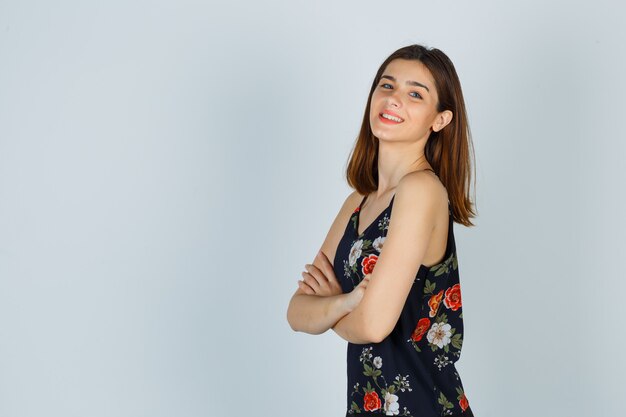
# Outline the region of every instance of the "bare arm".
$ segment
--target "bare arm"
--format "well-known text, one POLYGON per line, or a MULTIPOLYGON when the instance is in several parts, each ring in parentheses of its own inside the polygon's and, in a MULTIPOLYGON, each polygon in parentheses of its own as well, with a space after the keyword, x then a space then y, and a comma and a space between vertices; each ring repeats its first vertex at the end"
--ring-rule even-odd
POLYGON ((375 343, 376 341, 372 339, 367 332, 368 328, 364 320, 360 309, 357 307, 356 309, 341 318, 332 328, 335 332, 337 334, 345 340, 355 344, 360 344, 375 343))
POLYGON ((358 307, 365 292, 370 279, 369 273, 352 291, 346 294, 342 294, 326 296, 321 296, 314 294, 298 294, 297 297, 306 297, 301 303, 300 307, 304 314, 312 314, 310 318, 302 317, 301 321, 313 327, 301 330, 312 334, 320 334, 331 328, 341 337, 347 341, 357 344, 370 343, 372 342, 362 311, 358 307), (310 303, 310 307, 306 309, 306 303, 310 303), (326 305, 329 310, 323 310, 326 305))
MULTIPOLYGON (((350 299, 348 294, 339 293, 335 295, 323 296, 312 294, 308 294, 299 287, 291 298, 287 311, 287 320, 293 330, 314 334, 320 334, 325 332, 337 323, 344 316, 352 311, 354 298, 350 299)), ((329 253, 330 257, 316 256, 312 264, 328 276, 332 273, 334 277, 333 266, 329 260, 334 258, 335 251, 351 215, 360 197, 354 191, 344 202, 329 231, 322 246, 321 250, 324 255, 329 253)))
POLYGON ((371 274, 371 281, 363 298, 353 311, 341 319, 334 328, 346 340, 358 340, 354 343, 380 342, 392 332, 398 321, 412 286, 429 244, 438 211, 447 211, 447 195, 440 182, 428 174, 414 173, 403 177, 398 185, 390 222, 383 249, 371 274))
POLYGON ((293 331, 299 331, 311 334, 320 334, 325 332, 333 326, 337 321, 350 312, 344 300, 347 295, 343 294, 328 296, 322 296, 306 294, 299 289, 292 298, 288 311, 288 320, 293 331))

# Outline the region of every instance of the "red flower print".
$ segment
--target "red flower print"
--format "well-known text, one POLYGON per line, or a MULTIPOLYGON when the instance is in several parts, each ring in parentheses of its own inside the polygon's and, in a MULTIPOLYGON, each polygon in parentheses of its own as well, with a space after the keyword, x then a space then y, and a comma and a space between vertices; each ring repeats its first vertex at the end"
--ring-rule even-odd
POLYGON ((359 212, 360 211, 360 207, 357 206, 355 210, 354 209, 353 214, 359 212))
POLYGON ((460 284, 458 283, 453 286, 447 289, 445 293, 444 305, 448 308, 454 311, 458 310, 462 306, 461 299, 460 284))
POLYGON ((420 319, 417 324, 410 338, 414 341, 420 341, 423 336, 426 332, 430 326, 430 321, 428 318, 424 317, 425 318, 420 319))
POLYGON ((468 407, 468 401, 465 395, 466 394, 463 394, 459 401, 459 404, 463 411, 465 411, 468 407))
POLYGON ((373 254, 364 258, 361 262, 363 275, 366 275, 372 273, 378 258, 378 256, 374 254, 373 254))
POLYGON ((373 411, 378 410, 381 406, 381 401, 378 395, 375 391, 371 391, 373 392, 366 393, 364 396, 364 409, 367 411, 373 411))
POLYGON ((443 297, 444 290, 442 290, 436 294, 430 297, 428 304, 430 308, 429 316, 434 317, 441 301, 443 297))

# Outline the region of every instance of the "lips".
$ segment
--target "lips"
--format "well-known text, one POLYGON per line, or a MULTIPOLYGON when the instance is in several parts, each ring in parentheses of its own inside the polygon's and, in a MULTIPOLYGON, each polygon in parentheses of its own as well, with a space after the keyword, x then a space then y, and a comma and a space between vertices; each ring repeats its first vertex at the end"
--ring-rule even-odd
POLYGON ((387 124, 397 124, 401 123, 405 120, 402 118, 397 114, 391 111, 387 110, 385 110, 379 114, 379 120, 384 123, 387 124), (393 116, 400 119, 401 120, 400 122, 391 120, 384 117, 383 118, 383 114, 385 114, 393 116))
POLYGON ((404 120, 395 114, 386 111, 384 112, 379 114, 379 119, 382 123, 387 124, 399 124, 403 122, 404 120), (387 114, 400 118, 401 121, 400 122, 388 119, 384 117, 383 118, 383 114, 387 114))
POLYGON ((388 110, 386 110, 382 112, 381 111, 380 115, 385 114, 386 114, 402 119, 400 120, 405 120, 397 114, 392 111, 388 110))

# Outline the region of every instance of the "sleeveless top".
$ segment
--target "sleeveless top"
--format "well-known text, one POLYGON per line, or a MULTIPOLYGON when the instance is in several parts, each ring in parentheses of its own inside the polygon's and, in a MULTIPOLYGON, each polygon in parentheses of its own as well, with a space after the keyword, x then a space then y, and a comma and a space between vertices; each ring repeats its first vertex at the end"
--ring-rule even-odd
MULTIPOLYGON (((441 262, 431 267, 420 265, 398 321, 390 334, 380 343, 356 344, 348 342, 347 351, 347 407, 346 416, 381 414, 420 417, 450 416, 473 417, 455 362, 459 359, 463 340, 463 321, 459 274, 453 230, 452 212, 449 205, 449 225, 445 254, 441 262)), ((394 195, 388 207, 358 236, 359 213, 366 196, 354 211, 339 243, 334 260, 334 271, 344 293, 352 291, 361 281, 364 275, 371 273, 383 248, 389 224, 394 195)), ((392 279, 392 277, 380 277, 377 279, 392 279)))

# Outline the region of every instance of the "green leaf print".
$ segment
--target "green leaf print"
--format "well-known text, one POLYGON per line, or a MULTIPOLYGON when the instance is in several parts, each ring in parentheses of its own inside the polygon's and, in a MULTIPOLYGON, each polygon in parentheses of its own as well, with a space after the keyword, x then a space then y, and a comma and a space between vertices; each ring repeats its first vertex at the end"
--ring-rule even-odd
POLYGON ((371 376, 372 372, 372 367, 366 364, 364 364, 364 369, 365 369, 363 373, 366 376, 371 376))
POLYGON ((352 401, 351 410, 353 410, 360 413, 361 411, 361 410, 357 404, 356 402, 352 401))
POLYGON ((462 335, 459 333, 455 334, 451 337, 451 342, 452 346, 460 350, 462 346, 462 335))
POLYGON ((433 295, 436 285, 434 282, 430 282, 427 278, 425 282, 424 293, 427 294, 433 295))
POLYGON ((434 276, 439 276, 445 274, 449 272, 450 268, 453 268, 454 270, 458 269, 458 262, 456 256, 453 251, 448 258, 440 264, 434 265, 430 268, 430 272, 435 271, 434 276))
POLYGON ((381 375, 382 371, 378 369, 374 369, 374 368, 366 364, 364 364, 364 369, 366 370, 362 373, 366 376, 370 376, 374 378, 375 378, 381 375))
POLYGON ((447 323, 447 316, 445 313, 441 313, 435 320, 436 323, 447 323))
POLYGON ((443 393, 444 392, 440 392, 440 395, 438 401, 444 408, 444 410, 449 408, 453 408, 454 407, 453 403, 452 403, 447 399, 443 393))
MULTIPOLYGON (((377 368, 384 366, 385 360, 379 356, 375 356, 373 362, 371 359, 373 355, 371 346, 363 348, 360 359, 363 363, 363 374, 372 378, 375 386, 368 380, 366 386, 359 386, 358 381, 354 386, 354 390, 351 395, 363 396, 363 398, 358 400, 362 405, 367 396, 377 396, 381 401, 381 407, 375 414, 385 414, 385 408, 393 405, 386 400, 387 394, 393 394, 399 397, 396 401, 401 405, 403 401, 401 393, 399 392, 412 391, 409 382, 408 375, 405 376, 398 374, 392 384, 388 384, 384 375, 382 375, 382 370, 377 368), (380 384, 376 377, 380 377, 380 384)), ((352 401, 351 409, 353 413, 360 413, 364 412, 358 406, 356 401, 352 401)), ((400 415, 410 417, 412 413, 405 407, 400 415)))

